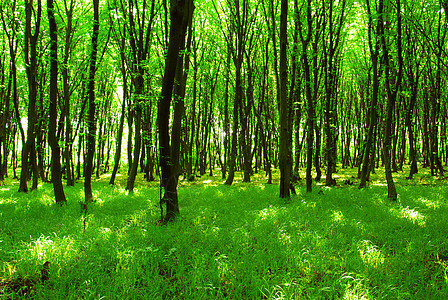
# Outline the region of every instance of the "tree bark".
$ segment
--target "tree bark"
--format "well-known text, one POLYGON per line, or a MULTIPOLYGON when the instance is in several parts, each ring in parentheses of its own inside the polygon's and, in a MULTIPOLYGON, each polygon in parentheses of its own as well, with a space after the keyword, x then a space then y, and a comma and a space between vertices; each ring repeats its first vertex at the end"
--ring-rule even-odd
POLYGON ((95 151, 96 120, 95 115, 96 108, 95 103, 95 78, 97 54, 99 27, 99 0, 93 0, 94 11, 94 15, 92 39, 92 48, 90 56, 90 61, 88 85, 88 101, 89 107, 87 129, 88 129, 87 136, 87 151, 85 168, 84 172, 85 180, 84 184, 85 200, 86 203, 93 201, 93 197, 91 184, 91 180, 93 168, 93 159, 95 151))
POLYGON ((73 21, 74 1, 71 1, 68 8, 66 5, 66 11, 67 17, 66 24, 67 22, 65 33, 64 56, 64 60, 62 66, 62 70, 63 86, 65 125, 65 146, 64 150, 65 170, 67 186, 74 186, 75 181, 72 175, 72 142, 72 129, 70 112, 70 88, 69 84, 70 80, 68 63, 69 65, 69 58, 71 51, 71 45, 73 29, 73 21))
POLYGON ((54 13, 54 7, 53 0, 47 0, 47 8, 50 33, 50 84, 49 101, 50 99, 49 110, 48 140, 51 148, 51 175, 56 203, 61 205, 67 202, 63 188, 62 181, 61 163, 60 160, 61 156, 58 141, 56 134, 57 112, 57 94, 58 72, 57 49, 58 51, 57 36, 57 26, 54 13))
POLYGON ((129 0, 129 13, 128 11, 130 25, 129 29, 130 37, 130 42, 132 50, 133 60, 133 76, 134 94, 134 110, 133 115, 135 118, 135 133, 134 154, 130 168, 126 189, 131 192, 133 191, 137 174, 141 148, 142 142, 141 130, 142 128, 142 111, 145 103, 144 90, 144 74, 145 70, 143 64, 146 60, 147 56, 150 51, 152 27, 154 18, 155 1, 153 0, 149 11, 150 17, 149 22, 146 18, 146 0, 143 4, 142 16, 138 14, 139 10, 137 1, 134 5, 134 0, 129 0), (145 25, 147 26, 145 31, 145 25))
POLYGON ((279 114, 280 122, 280 141, 279 156, 280 178, 280 198, 290 198, 290 192, 291 160, 291 130, 289 125, 291 124, 290 106, 287 91, 287 75, 288 70, 287 65, 287 16, 288 4, 287 0, 282 0, 281 3, 280 32, 280 110, 279 114))
POLYGON ((397 194, 392 174, 391 163, 392 116, 398 91, 399 90, 402 77, 403 69, 402 47, 401 42, 401 15, 400 0, 397 0, 396 4, 397 20, 397 33, 396 37, 398 60, 398 73, 395 78, 392 78, 392 70, 390 63, 388 44, 386 39, 383 18, 383 0, 379 0, 378 11, 379 15, 378 19, 378 23, 380 30, 381 41, 383 53, 383 61, 385 65, 385 81, 387 93, 387 105, 386 126, 384 135, 383 152, 384 156, 385 172, 388 189, 388 199, 392 201, 397 201, 397 194), (393 79, 396 83, 392 86, 393 79))
MULTIPOLYGON (((180 49, 185 45, 181 45, 185 40, 186 29, 193 12, 193 0, 179 0, 170 3, 170 12, 171 18, 169 42, 165 63, 164 73, 158 111, 159 129, 159 143, 161 175, 161 185, 164 189, 164 194, 160 204, 163 210, 163 203, 166 203, 166 214, 163 221, 166 223, 174 220, 179 214, 179 208, 177 190, 177 177, 173 169, 173 154, 171 151, 169 127, 170 111, 175 74, 178 63, 180 49)), ((178 151, 178 149, 173 150, 178 151)))
MULTIPOLYGON (((306 188, 307 192, 312 192, 312 175, 313 155, 315 111, 315 107, 311 87, 311 73, 310 66, 307 54, 313 31, 312 25, 313 23, 313 19, 311 13, 311 0, 307 0, 306 18, 307 22, 307 26, 306 35, 303 34, 303 25, 299 22, 299 32, 302 44, 302 60, 305 76, 305 87, 307 110, 308 114, 307 119, 306 138, 307 142, 306 163, 306 188)), ((296 0, 294 5, 298 5, 296 0)))
POLYGON ((377 39, 374 46, 372 41, 373 21, 372 13, 371 13, 369 0, 366 0, 367 4, 368 20, 368 41, 370 53, 372 64, 372 92, 370 102, 368 121, 369 123, 367 135, 365 143, 365 149, 363 155, 363 160, 360 181, 359 188, 363 188, 366 187, 367 178, 371 168, 370 163, 371 154, 375 138, 374 136, 377 119, 377 106, 379 87, 379 75, 378 64, 379 46, 380 48, 379 39, 379 28, 377 23, 377 28, 376 35, 377 39))
MULTIPOLYGON (((27 117, 28 121, 27 136, 22 151, 22 166, 20 180, 19 192, 28 192, 27 181, 29 177, 29 164, 33 170, 33 174, 36 174, 37 167, 36 156, 30 154, 35 151, 36 108, 37 94, 37 44, 40 31, 41 5, 41 0, 38 1, 38 9, 34 25, 34 35, 32 31, 33 0, 25 0, 25 7, 26 18, 25 31, 25 42, 24 47, 26 71, 28 82, 28 113, 27 117)), ((33 181, 33 188, 37 188, 37 182, 33 181)))

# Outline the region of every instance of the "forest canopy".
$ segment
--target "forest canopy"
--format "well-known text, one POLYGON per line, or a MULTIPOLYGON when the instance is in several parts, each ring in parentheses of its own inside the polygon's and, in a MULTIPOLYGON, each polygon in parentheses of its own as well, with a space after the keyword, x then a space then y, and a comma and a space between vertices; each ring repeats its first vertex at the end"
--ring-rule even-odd
POLYGON ((280 169, 280 197, 288 199, 296 186, 304 177, 307 191, 312 191, 314 181, 324 181, 330 187, 343 184, 335 176, 340 168, 356 168, 358 172, 351 180, 364 189, 375 170, 384 168, 389 200, 398 200, 393 173, 407 171, 409 180, 422 168, 429 168, 431 176, 444 176, 444 166, 448 163, 446 79, 448 65, 447 46, 448 5, 446 1, 367 0, 363 1, 269 0, 206 0, 202 1, 130 0, 1 0, 0 61, 0 180, 11 176, 20 180, 19 193, 39 188, 39 182, 53 184, 56 202, 65 203, 64 185, 71 186, 80 181, 84 182, 85 204, 94 201, 90 178, 110 174, 110 184, 114 184, 118 172, 127 176, 126 190, 134 191, 136 176, 140 174, 148 181, 159 179, 163 194, 159 201, 165 222, 174 219, 179 212, 177 190, 178 180, 194 181, 197 176, 218 174, 228 186, 234 182, 235 172, 242 172, 243 182, 250 182, 255 173, 263 173, 271 184, 273 170, 280 169))

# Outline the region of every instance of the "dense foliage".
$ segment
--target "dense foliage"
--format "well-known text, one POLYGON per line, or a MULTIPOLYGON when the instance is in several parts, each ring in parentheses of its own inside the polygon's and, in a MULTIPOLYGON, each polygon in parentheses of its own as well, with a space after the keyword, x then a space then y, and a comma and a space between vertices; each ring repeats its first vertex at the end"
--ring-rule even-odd
MULTIPOLYGON (((155 180, 165 156, 174 168, 170 177, 193 180, 195 176, 220 170, 227 184, 232 184, 235 170, 244 170, 244 182, 249 182, 253 174, 263 170, 270 182, 272 169, 280 167, 282 175, 281 197, 289 195, 288 185, 305 174, 308 192, 312 189, 312 175, 318 182, 323 175, 327 186, 338 184, 332 177, 339 167, 359 167, 360 188, 365 186, 371 173, 381 166, 385 166, 390 199, 397 199, 392 174, 410 163, 409 179, 418 171, 419 165, 430 168, 432 175, 444 175, 443 164, 447 163, 446 92, 442 83, 446 72, 446 12, 443 1, 319 1, 280 1, 197 1, 191 11, 192 20, 185 19, 185 39, 179 41, 180 58, 172 71, 165 69, 169 51, 171 18, 175 17, 172 3, 157 0, 101 1, 54 1, 54 10, 40 0, 2 1, 1 10, 0 104, 1 114, 0 138, 1 160, 0 177, 21 175, 20 191, 28 191, 27 180, 33 178, 33 190, 56 175, 48 169, 61 160, 64 179, 69 187, 84 177, 112 172, 111 185, 120 166, 130 168, 127 189, 132 191, 136 174, 143 171, 148 181, 155 180), (158 143, 168 134, 159 135, 163 79, 170 74, 175 77, 172 89, 171 114, 164 113, 169 119, 169 155, 158 153, 168 147, 158 143), (57 97, 51 102, 51 82, 57 79, 57 97), (59 67, 51 80, 50 63, 56 59, 50 57, 56 57, 59 67), (55 43, 51 42, 51 15, 55 18, 55 43), (57 53, 52 56, 49 45, 57 45, 57 53), (60 154, 53 165, 50 158, 60 154), (48 151, 47 140, 54 150, 48 151), (14 174, 7 174, 10 166, 14 174)), ((91 195, 86 182, 86 200, 91 195)))
MULTIPOLYGON (((29 259, 37 266, 49 260, 42 273, 66 272, 79 260, 82 265, 104 260, 97 274, 79 285, 114 276, 123 281, 128 271, 137 274, 133 283, 123 283, 120 291, 97 290, 99 295, 116 292, 132 299, 136 281, 149 284, 146 276, 161 275, 159 284, 171 290, 164 295, 188 295, 197 290, 217 296, 242 295, 246 289, 256 297, 275 297, 281 294, 336 298, 347 292, 374 297, 406 298, 409 291, 446 296, 446 246, 435 231, 446 232, 441 222, 445 206, 442 193, 448 161, 446 76, 448 68, 448 3, 444 0, 419 1, 399 0, 266 0, 0 0, 0 182, 5 183, 5 200, 0 200, 0 207, 12 215, 32 207, 35 214, 49 214, 52 226, 67 225, 77 218, 74 207, 63 205, 80 202, 84 237, 71 239, 79 227, 56 233, 55 239, 31 234, 32 241, 11 231, 34 215, 17 216, 19 222, 0 228, 3 241, 14 248, 3 261, 3 275, 9 272, 6 290, 18 293, 10 284, 32 277, 36 270, 16 272, 13 251, 40 247, 48 241, 67 243, 69 253, 55 254, 71 257, 68 262, 37 256, 29 259), (158 208, 162 225, 177 219, 185 206, 186 221, 160 230, 169 235, 187 230, 195 242, 190 251, 196 253, 205 246, 193 238, 206 232, 220 248, 194 258, 203 260, 191 265, 191 253, 183 249, 187 242, 168 239, 153 248, 122 236, 132 221, 97 219, 91 215, 110 204, 109 214, 135 199, 143 207, 145 197, 158 208), (215 226, 211 221, 202 227, 191 219, 202 205, 191 201, 206 189, 202 199, 229 220, 238 219, 234 235, 220 236, 221 229, 230 226, 230 220, 215 226), (343 244, 332 247, 334 254, 322 254, 322 268, 300 265, 317 258, 304 258, 306 241, 323 251, 323 240, 339 241, 343 244), (97 239, 109 244, 109 236, 119 247, 117 257, 90 256, 97 239), (294 240, 294 249, 282 242, 283 236, 255 237, 289 228, 295 232, 305 230, 304 240, 294 240), (436 211, 432 230, 421 239, 416 236, 428 229, 417 221, 425 218, 420 205, 436 211), (272 210, 278 215, 258 229, 253 214, 272 210), (417 199, 417 187, 429 181, 439 184, 429 196, 417 199), (415 267, 425 282, 396 283, 415 267), (249 196, 240 196, 245 205, 226 197, 246 189, 262 201, 246 201, 249 196), (133 260, 134 250, 154 258, 154 268, 133 260), (221 185, 209 191, 197 178, 222 178, 221 185), (348 212, 351 232, 331 231, 348 212), (175 276, 210 264, 215 273, 198 271, 195 277, 175 276), (279 264, 266 259, 269 243, 278 248, 279 264), (277 196, 288 199, 297 192, 301 200, 284 209, 277 196), (245 270, 252 250, 261 255, 248 276, 245 270), (344 264, 345 255, 361 253, 354 267, 344 264), (241 239, 246 256, 236 260, 237 235, 241 239), (402 224, 399 214, 415 215, 418 220, 402 224), (366 208, 367 219, 355 224, 354 211, 364 214, 366 208), (94 183, 98 180, 125 186, 125 190, 94 183), (279 283, 276 272, 297 279, 279 283), (339 187, 352 185, 366 190, 337 191, 339 187), (370 254, 386 264, 369 265, 370 254), (374 222, 375 218, 387 220, 386 229, 374 222), (404 228, 418 232, 406 240, 404 228), (59 203, 63 208, 49 208, 47 201, 59 203), (322 221, 299 217, 302 211, 322 221), (85 185, 83 198, 77 190, 81 181, 85 185), (225 239, 236 240, 229 247, 221 245, 225 239), (313 235, 313 227, 322 227, 322 234, 313 235), (350 178, 341 175, 348 169, 353 170, 350 178), (376 179, 387 184, 374 188, 376 179), (321 198, 312 190, 326 191, 321 198), (127 242, 142 246, 127 247, 127 242)), ((135 218, 147 231, 155 209, 153 205, 135 218)), ((60 288, 77 297, 68 280, 60 288)), ((149 237, 145 232, 134 231, 140 240, 149 237)), ((30 267, 26 261, 19 266, 30 267)))

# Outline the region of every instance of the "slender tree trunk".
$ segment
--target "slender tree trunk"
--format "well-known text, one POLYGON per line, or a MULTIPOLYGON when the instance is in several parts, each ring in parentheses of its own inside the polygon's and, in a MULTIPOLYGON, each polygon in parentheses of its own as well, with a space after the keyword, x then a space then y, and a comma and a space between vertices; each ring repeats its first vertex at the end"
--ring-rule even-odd
POLYGON ((88 98, 89 108, 87 130, 88 128, 87 137, 87 151, 85 168, 84 172, 85 180, 84 184, 85 200, 86 203, 93 201, 93 197, 91 184, 91 180, 93 168, 93 159, 95 151, 95 138, 96 130, 95 109, 96 111, 95 102, 95 77, 97 54, 99 27, 99 0, 93 0, 94 11, 94 15, 92 41, 92 47, 90 61, 88 87, 88 98))
POLYGON ((376 124, 377 120, 377 106, 379 87, 379 73, 378 66, 379 44, 379 40, 375 41, 375 46, 373 46, 372 36, 373 26, 372 14, 370 10, 370 5, 369 0, 367 0, 367 6, 369 22, 368 23, 368 38, 370 53, 372 64, 372 70, 373 74, 372 79, 372 92, 370 101, 369 114, 369 123, 367 135, 365 143, 365 148, 363 156, 363 160, 361 174, 359 188, 363 188, 366 187, 366 183, 368 178, 368 174, 371 168, 370 163, 371 154, 374 144, 375 136, 374 138, 376 124))
POLYGON ((225 81, 226 80, 225 86, 224 105, 224 125, 223 123, 224 131, 224 153, 222 171, 222 179, 226 178, 228 163, 228 159, 230 139, 230 131, 229 108, 229 93, 230 71, 230 64, 231 56, 229 47, 227 47, 226 71, 225 81))
POLYGON ((57 92, 58 72, 57 49, 58 51, 57 38, 57 27, 54 12, 54 7, 53 0, 47 0, 47 6, 50 34, 50 90, 49 97, 50 101, 49 112, 49 123, 48 127, 49 129, 48 138, 49 144, 51 147, 52 160, 51 165, 51 174, 55 197, 56 203, 61 204, 65 204, 67 201, 64 192, 62 182, 62 176, 60 158, 60 149, 56 135, 57 111, 57 92))
MULTIPOLYGON (((25 3, 26 21, 25 28, 25 43, 24 47, 27 78, 28 78, 28 113, 27 117, 28 121, 27 135, 22 152, 22 166, 19 190, 19 192, 28 192, 27 181, 29 178, 29 163, 31 166, 34 174, 36 174, 37 166, 35 159, 36 155, 31 155, 35 146, 36 112, 37 90, 37 45, 40 29, 41 7, 41 0, 38 1, 38 10, 34 26, 34 34, 30 31, 32 31, 33 0, 26 0, 25 3)), ((33 188, 37 188, 36 182, 33 182, 33 188)))
POLYGON ((334 186, 336 183, 332 173, 336 171, 337 147, 337 135, 336 128, 338 128, 337 124, 337 115, 336 115, 338 95, 338 61, 339 45, 341 33, 344 22, 345 0, 338 4, 342 6, 340 11, 339 20, 334 21, 333 12, 333 1, 330 1, 330 4, 328 20, 328 28, 329 32, 328 41, 329 39, 328 46, 325 42, 325 34, 324 37, 324 54, 326 63, 325 82, 326 90, 324 118, 324 124, 326 136, 326 148, 325 152, 326 162, 326 186, 334 186))
POLYGON ((287 0, 281 0, 281 7, 280 30, 280 110, 279 114, 280 120, 280 144, 279 155, 280 177, 280 198, 290 198, 290 193, 291 159, 291 129, 289 125, 291 124, 290 106, 287 91, 287 74, 288 70, 287 65, 287 16, 288 4, 287 0))
MULTIPOLYGON (((137 1, 129 0, 128 12, 130 28, 130 41, 133 58, 133 69, 135 78, 133 82, 134 88, 134 103, 135 133, 134 155, 130 164, 130 168, 127 183, 126 189, 131 192, 133 191, 138 170, 142 140, 141 132, 142 126, 142 111, 145 104, 144 89, 144 76, 145 70, 143 65, 146 61, 148 53, 150 53, 151 37, 152 28, 154 17, 155 1, 153 0, 149 11, 144 7, 140 16, 137 1), (149 13, 149 20, 146 20, 146 13, 149 13)), ((146 1, 142 4, 146 7, 146 1)))
MULTIPOLYGON (((314 135, 314 131, 315 107, 311 87, 311 73, 310 66, 307 54, 312 35, 313 30, 312 26, 313 20, 311 13, 311 0, 307 0, 307 9, 306 14, 307 26, 306 37, 302 32, 302 26, 299 22, 299 32, 302 44, 302 61, 304 69, 305 77, 305 86, 307 110, 308 115, 307 117, 306 140, 307 140, 306 169, 306 188, 307 192, 312 192, 312 176, 313 154, 314 135)), ((294 2, 296 7, 298 4, 297 0, 294 2)))
MULTIPOLYGON (((189 29, 187 45, 185 46, 185 34, 184 32, 180 42, 179 49, 180 54, 177 63, 176 71, 173 89, 173 97, 175 100, 173 117, 171 149, 171 156, 173 165, 172 174, 175 178, 175 182, 178 182, 179 175, 181 174, 182 170, 180 158, 181 150, 182 120, 185 112, 185 105, 184 101, 186 89, 186 85, 189 67, 189 53, 191 49, 192 35, 192 12, 186 11, 187 16, 188 20, 187 19, 189 29), (185 52, 185 58, 183 52, 185 52)), ((188 10, 193 9, 187 7, 188 10)), ((185 4, 187 5, 193 5, 192 4, 185 4)))
POLYGON ((391 163, 392 116, 398 91, 399 89, 402 76, 403 63, 401 41, 401 19, 400 0, 397 0, 397 34, 396 38, 398 58, 398 66, 399 68, 397 77, 392 79, 391 69, 389 59, 389 50, 386 40, 384 24, 382 15, 383 11, 383 0, 379 0, 378 13, 379 13, 378 22, 380 29, 381 39, 383 54, 383 61, 385 65, 385 79, 387 94, 387 105, 386 126, 384 136, 383 150, 386 179, 388 187, 388 199, 395 202, 397 199, 397 194, 392 174, 391 163), (391 87, 393 79, 395 79, 395 86, 391 87))
POLYGON ((241 145, 242 145, 243 154, 244 166, 243 182, 251 182, 251 174, 253 173, 252 164, 251 145, 252 147, 250 129, 248 124, 251 116, 251 108, 252 108, 254 99, 253 74, 250 57, 251 55, 250 51, 246 51, 247 71, 247 80, 246 101, 242 101, 242 103, 246 102, 244 106, 244 103, 240 108, 241 130, 242 132, 240 136, 243 137, 241 145))
MULTIPOLYGON (((171 150, 169 129, 170 109, 175 76, 178 63, 180 49, 185 45, 182 44, 185 40, 186 29, 193 12, 193 0, 180 0, 172 2, 170 9, 171 15, 170 34, 168 48, 165 62, 165 66, 158 112, 159 126, 159 137, 160 165, 162 173, 161 180, 161 185, 164 189, 164 194, 160 204, 162 209, 164 202, 166 205, 166 214, 164 218, 165 223, 174 220, 179 214, 179 208, 177 190, 177 177, 173 170, 173 163, 171 150)), ((174 156, 179 157, 175 152, 174 156)), ((178 149, 173 150, 178 152, 178 149)))
POLYGON ((67 182, 67 186, 74 186, 75 181, 72 175, 72 142, 72 133, 70 102, 70 90, 69 83, 70 79, 69 74, 69 65, 68 67, 70 52, 71 54, 71 44, 73 28, 72 23, 74 6, 74 2, 70 1, 69 7, 66 7, 67 20, 66 31, 65 30, 64 61, 62 67, 63 88, 65 117, 65 146, 64 150, 65 170, 66 178, 67 182))

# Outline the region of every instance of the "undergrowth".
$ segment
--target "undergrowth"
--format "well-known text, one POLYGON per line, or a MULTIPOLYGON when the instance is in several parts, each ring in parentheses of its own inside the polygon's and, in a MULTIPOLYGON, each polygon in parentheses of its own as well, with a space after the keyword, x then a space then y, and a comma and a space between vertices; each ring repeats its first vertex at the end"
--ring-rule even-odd
POLYGON ((268 185, 262 176, 254 176, 252 184, 237 182, 229 187, 218 177, 202 177, 193 183, 181 182, 179 189, 181 218, 166 226, 160 226, 159 189, 156 183, 146 184, 141 177, 134 194, 129 194, 124 190, 125 178, 120 177, 117 186, 108 186, 106 177, 94 183, 96 204, 89 204, 87 218, 81 211, 79 202, 83 201, 83 184, 65 188, 68 204, 61 207, 54 204, 51 185, 43 185, 28 194, 17 193, 17 182, 7 181, 0 189, 0 299, 30 298, 35 299, 448 299, 448 190, 445 180, 434 179, 423 174, 410 181, 398 178, 399 200, 394 203, 388 202, 382 174, 373 175, 369 188, 358 190, 353 170, 341 170, 337 176, 339 187, 329 188, 315 184, 312 194, 307 192, 299 181, 298 194, 287 201, 278 198, 278 184, 268 185), (347 178, 356 184, 342 185, 347 178))

